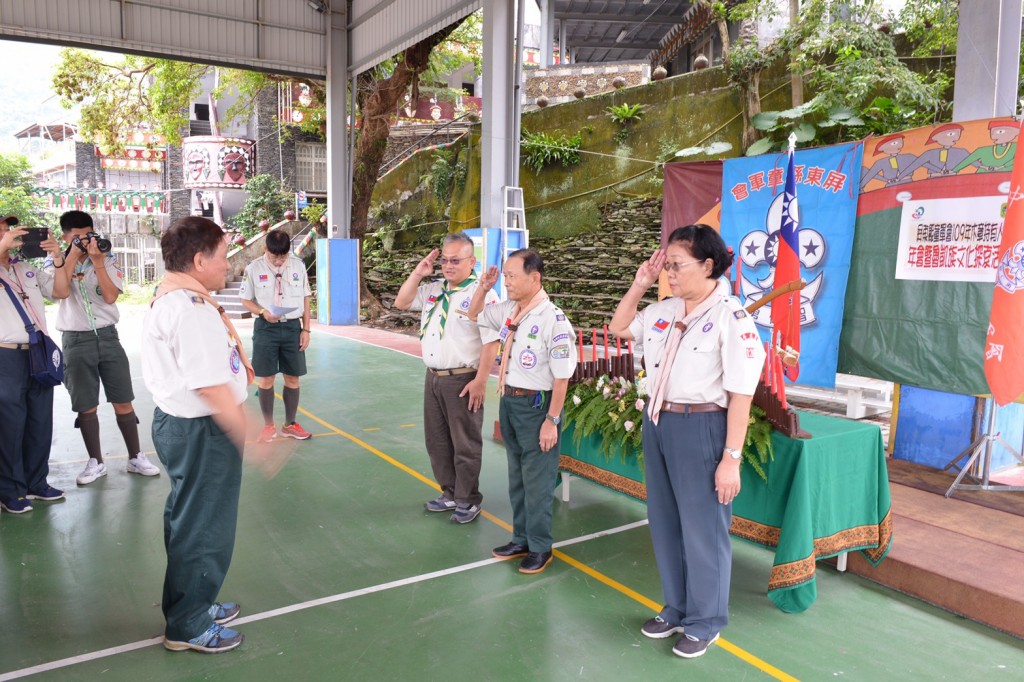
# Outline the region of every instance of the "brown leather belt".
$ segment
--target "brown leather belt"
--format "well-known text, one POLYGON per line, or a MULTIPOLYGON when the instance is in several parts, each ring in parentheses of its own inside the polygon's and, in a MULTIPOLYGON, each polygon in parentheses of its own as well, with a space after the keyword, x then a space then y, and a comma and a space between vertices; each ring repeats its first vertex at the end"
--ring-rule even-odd
POLYGON ((8 343, 0 343, 0 348, 4 349, 21 350, 29 350, 29 344, 25 343, 24 344, 8 343))
POLYGON ((661 405, 661 411, 666 412, 685 414, 692 413, 709 413, 713 412, 726 411, 726 408, 713 403, 698 403, 694 404, 670 402, 666 401, 661 405))
POLYGON ((511 397, 533 397, 544 392, 540 390, 526 389, 508 386, 505 386, 503 395, 511 397))
POLYGON ((430 371, 436 376, 447 376, 458 375, 477 372, 477 368, 466 367, 461 368, 447 369, 436 370, 431 368, 430 371))

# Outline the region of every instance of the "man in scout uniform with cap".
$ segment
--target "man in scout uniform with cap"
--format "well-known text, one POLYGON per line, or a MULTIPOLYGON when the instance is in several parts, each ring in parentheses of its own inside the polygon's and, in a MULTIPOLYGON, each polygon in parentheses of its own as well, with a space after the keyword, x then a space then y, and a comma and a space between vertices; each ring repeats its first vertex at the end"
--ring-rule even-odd
POLYGON ((511 542, 492 550, 495 557, 507 559, 525 556, 518 571, 529 574, 542 572, 552 560, 552 502, 556 483, 563 407, 569 380, 576 368, 577 357, 572 326, 562 311, 550 301, 543 287, 543 260, 533 249, 521 249, 510 254, 502 269, 509 300, 497 305, 484 307, 484 296, 497 281, 498 269, 492 266, 481 278, 469 310, 470 317, 476 318, 481 329, 499 332, 502 343, 501 367, 499 371, 500 427, 508 458, 509 492, 513 510, 513 536, 511 542))
POLYGON ((122 273, 113 254, 101 251, 96 237, 88 237, 93 231, 93 219, 88 213, 75 210, 63 213, 60 219, 65 241, 70 245, 59 265, 50 257, 44 269, 53 279, 53 298, 60 301, 55 327, 62 332, 62 346, 66 364, 65 384, 71 397, 71 407, 78 415, 75 425, 80 430, 89 459, 76 481, 78 485, 87 485, 107 474, 100 441, 100 429, 97 411, 101 382, 107 400, 113 405, 117 423, 128 451, 127 472, 147 476, 159 476, 159 469, 141 452, 137 417, 132 404, 134 396, 128 358, 120 342, 116 327, 120 315, 116 302, 122 291, 122 273))
POLYGON ((257 379, 259 402, 265 424, 258 440, 267 443, 278 434, 303 441, 312 437, 296 421, 299 398, 299 377, 307 373, 304 353, 310 342, 310 305, 311 291, 304 263, 290 253, 291 241, 288 233, 273 229, 265 237, 265 255, 246 266, 239 296, 243 306, 256 317, 253 333, 253 364, 257 379), (275 377, 279 372, 284 375, 283 401, 285 409, 284 425, 278 433, 273 417, 275 377))
MULTIPOLYGON (((30 377, 29 334, 23 319, 23 314, 41 330, 46 331, 43 296, 49 297, 52 284, 50 278, 37 272, 29 263, 11 256, 11 252, 22 246, 19 239, 27 233, 23 228, 17 228, 18 217, 0 214, 0 340, 0 424, 4 425, 0 444, 0 507, 4 512, 19 514, 32 511, 32 500, 56 501, 64 497, 64 493, 48 484, 48 463, 52 439, 53 387, 36 382, 30 377)), ((61 259, 59 247, 52 237, 40 243, 43 249, 61 259)))
MULTIPOLYGON (((474 243, 466 234, 460 232, 447 235, 440 251, 434 249, 418 264, 401 287, 393 305, 401 310, 422 310, 420 334, 423 360, 427 368, 423 398, 425 442, 435 479, 441 489, 441 496, 425 503, 425 510, 432 512, 451 512, 450 521, 457 523, 469 523, 479 515, 482 496, 478 488, 482 457, 483 402, 488 376, 496 352, 498 337, 497 332, 479 330, 475 322, 465 316, 476 289, 474 243), (439 255, 443 278, 420 285, 421 280, 433 275, 435 262, 439 255), (481 349, 489 360, 481 363, 481 349)), ((492 292, 486 292, 486 303, 498 303, 498 296, 492 292)))
POLYGON ((239 604, 217 601, 233 553, 242 471, 242 453, 247 432, 243 404, 254 375, 236 330, 208 292, 223 289, 230 266, 221 228, 206 218, 192 216, 176 220, 160 240, 166 273, 143 324, 143 377, 155 403, 152 434, 157 454, 167 470, 171 488, 164 510, 164 532, 167 561, 161 608, 166 620, 164 647, 173 651, 194 650, 205 653, 220 653, 241 645, 242 634, 223 625, 239 615, 239 604))

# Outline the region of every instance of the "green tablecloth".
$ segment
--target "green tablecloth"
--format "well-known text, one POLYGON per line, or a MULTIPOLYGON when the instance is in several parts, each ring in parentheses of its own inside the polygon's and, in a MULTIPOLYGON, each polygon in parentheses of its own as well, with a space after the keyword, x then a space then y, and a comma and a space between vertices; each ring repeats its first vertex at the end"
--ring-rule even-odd
MULTIPOLYGON (((742 467, 742 491, 733 504, 732 535, 776 549, 776 554, 768 585, 768 597, 784 612, 803 612, 816 600, 815 560, 858 549, 875 565, 888 553, 892 535, 890 496, 883 442, 878 425, 801 412, 801 427, 814 435, 811 439, 797 440, 773 433, 775 459, 766 465, 767 485, 747 466, 742 467)), ((619 458, 607 461, 598 451, 594 440, 585 438, 577 449, 572 441, 572 424, 568 425, 562 439, 561 469, 640 499, 645 499, 642 471, 634 459, 624 462, 619 458)))

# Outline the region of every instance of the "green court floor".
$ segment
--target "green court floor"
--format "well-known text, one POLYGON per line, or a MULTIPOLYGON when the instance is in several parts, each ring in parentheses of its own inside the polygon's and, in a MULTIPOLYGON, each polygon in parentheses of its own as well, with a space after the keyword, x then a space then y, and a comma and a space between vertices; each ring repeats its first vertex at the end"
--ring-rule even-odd
MULTIPOLYGON (((684 660, 671 654, 672 639, 652 642, 638 632, 661 598, 643 504, 585 482, 574 483, 571 503, 555 502, 554 531, 560 546, 556 561, 539 576, 519 575, 515 563, 490 559, 490 549, 510 539, 504 449, 485 438, 482 488, 486 513, 465 527, 448 523, 447 515, 425 513, 421 503, 436 495, 422 443, 422 364, 416 357, 316 331, 307 357, 311 371, 302 384, 302 425, 316 436, 308 442, 283 441, 247 447, 237 544, 222 599, 241 602, 244 617, 235 622, 247 639, 240 649, 217 656, 167 652, 158 644, 163 625, 159 604, 164 566, 161 513, 168 488, 166 476, 147 480, 124 473, 125 454, 109 405, 101 407, 104 450, 109 453, 108 476, 83 489, 74 486, 84 453, 63 388, 57 391, 51 483, 67 490, 67 499, 19 516, 0 514, 0 681, 25 676, 58 680, 639 680, 671 679, 1020 680, 1024 669, 1024 643, 830 567, 818 567, 818 600, 805 614, 783 614, 765 596, 772 555, 768 550, 735 540, 731 623, 721 642, 700 659, 684 660)), ((139 368, 139 312, 127 310, 119 329, 135 369, 139 368)), ((137 411, 142 419, 143 447, 149 451, 152 404, 136 370, 137 411)), ((498 409, 494 396, 487 401, 487 436, 498 409)))

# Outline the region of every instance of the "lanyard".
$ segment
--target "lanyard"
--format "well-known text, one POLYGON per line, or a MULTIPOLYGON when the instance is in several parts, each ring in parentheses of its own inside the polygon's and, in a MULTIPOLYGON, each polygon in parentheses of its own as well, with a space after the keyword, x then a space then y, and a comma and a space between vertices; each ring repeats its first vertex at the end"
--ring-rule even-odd
POLYGON ((85 277, 85 269, 92 262, 85 264, 76 264, 74 276, 77 281, 78 287, 83 300, 83 304, 90 328, 94 333, 98 335, 92 304, 89 294, 89 290, 84 281, 85 277))

